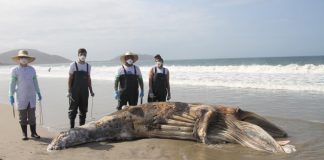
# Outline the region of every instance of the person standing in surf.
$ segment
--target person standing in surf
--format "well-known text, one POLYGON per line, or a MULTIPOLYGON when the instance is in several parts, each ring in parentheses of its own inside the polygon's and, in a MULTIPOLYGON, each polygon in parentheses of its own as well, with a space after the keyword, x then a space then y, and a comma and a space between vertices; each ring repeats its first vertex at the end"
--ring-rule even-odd
POLYGON ((170 85, 169 81, 170 73, 169 75, 169 70, 163 66, 164 61, 162 57, 158 54, 154 57, 156 65, 157 66, 152 67, 149 73, 149 85, 148 102, 164 102, 171 99, 170 85))
POLYGON ((117 110, 121 110, 123 105, 127 105, 127 103, 131 106, 137 105, 138 101, 138 97, 143 98, 144 94, 144 88, 142 75, 139 67, 133 64, 138 60, 138 55, 131 52, 126 52, 125 54, 120 57, 120 62, 121 60, 122 65, 118 70, 115 80, 114 86, 115 94, 115 99, 119 101, 118 102, 117 110), (141 91, 139 97, 138 95, 138 89, 140 87, 141 91))
POLYGON ((12 60, 20 64, 13 68, 11 72, 11 79, 9 91, 9 101, 13 107, 15 102, 14 94, 16 93, 17 102, 17 106, 19 113, 19 121, 22 130, 23 136, 22 140, 28 140, 27 129, 27 125, 30 124, 31 137, 39 139, 40 137, 36 131, 36 118, 35 114, 36 106, 36 93, 38 97, 38 101, 42 101, 42 98, 39 87, 35 69, 28 64, 35 60, 35 57, 28 56, 28 51, 24 50, 20 50, 17 56, 13 57, 12 56, 12 60))
POLYGON ((70 120, 70 128, 74 128, 75 124, 75 120, 77 113, 78 109, 79 111, 79 125, 81 126, 85 124, 86 118, 86 114, 88 110, 88 106, 89 90, 92 97, 95 95, 92 88, 91 76, 91 65, 86 62, 87 53, 86 49, 82 48, 81 47, 78 51, 78 60, 70 64, 69 74, 68 87, 68 93, 67 95, 69 99, 69 105, 70 103, 68 115, 70 120))

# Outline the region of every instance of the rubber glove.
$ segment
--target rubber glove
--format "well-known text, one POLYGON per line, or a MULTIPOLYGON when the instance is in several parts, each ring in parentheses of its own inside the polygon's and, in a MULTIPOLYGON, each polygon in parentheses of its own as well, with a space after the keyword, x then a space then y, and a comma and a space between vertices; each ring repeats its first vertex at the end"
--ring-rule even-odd
POLYGON ((14 96, 10 96, 9 99, 10 104, 13 105, 15 103, 14 96))
POLYGON ((37 93, 38 97, 38 101, 41 101, 42 99, 41 93, 39 92, 37 93))
POLYGON ((141 90, 140 95, 141 98, 144 97, 144 92, 145 91, 141 90))
POLYGON ((119 91, 115 91, 115 96, 114 96, 117 101, 118 99, 119 101, 120 97, 119 91))

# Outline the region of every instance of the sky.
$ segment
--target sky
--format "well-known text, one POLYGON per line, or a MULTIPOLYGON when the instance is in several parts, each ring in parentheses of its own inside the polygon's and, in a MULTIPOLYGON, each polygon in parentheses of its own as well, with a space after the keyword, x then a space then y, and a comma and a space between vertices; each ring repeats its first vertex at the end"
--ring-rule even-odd
POLYGON ((324 55, 324 0, 158 0, 27 0, 0 0, 0 53, 14 49, 28 48, 35 49, 48 53, 60 55, 72 59, 76 59, 78 48, 86 48, 88 52, 88 60, 106 60, 111 59, 124 53, 130 51, 140 54, 161 54, 164 59, 197 59, 220 58, 255 57, 294 56, 324 55))

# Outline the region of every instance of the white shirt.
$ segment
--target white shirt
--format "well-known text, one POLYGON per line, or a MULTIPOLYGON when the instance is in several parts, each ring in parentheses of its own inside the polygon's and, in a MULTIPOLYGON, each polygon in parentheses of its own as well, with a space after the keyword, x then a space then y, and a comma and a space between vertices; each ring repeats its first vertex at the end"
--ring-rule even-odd
POLYGON ((156 69, 157 73, 162 73, 163 75, 163 69, 165 69, 165 74, 168 75, 169 74, 169 70, 167 68, 161 67, 163 68, 156 67, 152 67, 153 72, 155 75, 155 68, 158 68, 156 69))
POLYGON ((136 70, 136 76, 137 74, 140 78, 142 76, 141 72, 138 66, 134 65, 128 67, 129 66, 123 65, 123 67, 120 67, 117 72, 117 76, 120 76, 125 74, 124 67, 125 69, 127 74, 135 74, 134 66, 135 66, 136 70))
POLYGON ((25 110, 30 102, 30 108, 35 108, 36 104, 36 91, 34 83, 33 78, 36 77, 36 73, 35 69, 31 66, 23 67, 19 65, 13 68, 11 73, 12 77, 16 77, 17 79, 16 97, 17 101, 18 110, 25 110))
MULTIPOLYGON (((83 71, 87 72, 87 63, 81 64, 77 62, 78 69, 79 71, 83 71)), ((72 62, 70 65, 69 74, 73 74, 75 70, 76 71, 77 71, 76 69, 75 62, 72 62)), ((88 64, 88 70, 89 76, 91 71, 91 66, 92 65, 88 64)))

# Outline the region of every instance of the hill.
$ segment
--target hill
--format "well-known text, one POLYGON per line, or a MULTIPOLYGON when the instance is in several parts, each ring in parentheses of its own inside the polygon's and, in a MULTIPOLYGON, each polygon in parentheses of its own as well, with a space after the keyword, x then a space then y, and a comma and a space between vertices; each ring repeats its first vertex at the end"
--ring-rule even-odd
MULTIPOLYGON (((28 52, 30 56, 36 57, 36 60, 31 64, 47 64, 64 63, 68 63, 72 61, 68 59, 57 55, 53 55, 49 54, 33 49, 26 49, 28 52)), ((15 49, 17 50, 13 50, 5 52, 1 54, 0 55, 0 64, 15 64, 15 62, 10 59, 14 56, 16 56, 19 50, 20 49, 15 49)))
MULTIPOLYGON (((153 61, 154 60, 154 56, 153 55, 139 54, 138 53, 139 61, 153 61)), ((108 61, 112 61, 117 62, 118 61, 119 63, 120 59, 120 56, 116 57, 108 61)))

